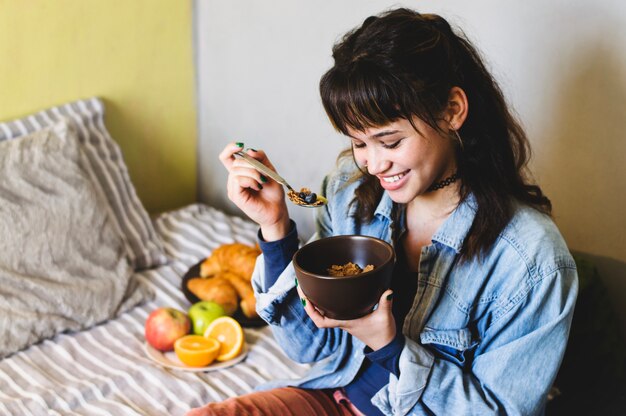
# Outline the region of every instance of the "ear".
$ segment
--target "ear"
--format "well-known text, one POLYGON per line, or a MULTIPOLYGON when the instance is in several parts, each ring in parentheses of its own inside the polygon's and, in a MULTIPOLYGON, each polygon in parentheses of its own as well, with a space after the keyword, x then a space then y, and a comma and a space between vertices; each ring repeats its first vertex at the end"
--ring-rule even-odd
POLYGON ((456 130, 459 130, 467 118, 468 110, 468 101, 464 90, 457 86, 453 86, 450 91, 448 98, 448 105, 445 111, 445 120, 450 124, 446 127, 456 130))

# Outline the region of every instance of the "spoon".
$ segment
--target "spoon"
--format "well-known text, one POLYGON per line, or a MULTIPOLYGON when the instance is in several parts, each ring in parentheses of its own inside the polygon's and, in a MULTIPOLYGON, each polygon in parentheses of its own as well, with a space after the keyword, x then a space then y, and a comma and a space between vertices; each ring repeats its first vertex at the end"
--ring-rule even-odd
POLYGON ((243 159, 255 168, 255 169, 264 174, 286 187, 288 191, 287 195, 290 201, 299 206, 312 208, 315 207, 320 207, 327 204, 328 202, 326 198, 320 195, 316 195, 316 201, 307 203, 300 195, 301 193, 305 193, 304 189, 299 192, 294 190, 285 179, 280 176, 279 174, 242 151, 239 151, 234 154, 243 159))

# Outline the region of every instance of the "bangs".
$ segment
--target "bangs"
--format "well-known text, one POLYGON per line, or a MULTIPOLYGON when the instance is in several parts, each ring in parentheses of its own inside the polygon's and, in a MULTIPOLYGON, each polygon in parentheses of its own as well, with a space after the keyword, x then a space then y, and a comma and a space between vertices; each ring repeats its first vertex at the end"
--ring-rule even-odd
POLYGON ((320 81, 320 92, 323 105, 328 116, 335 129, 348 136, 348 129, 362 131, 368 128, 386 125, 400 118, 411 119, 412 109, 406 107, 404 103, 411 102, 408 97, 398 96, 398 91, 411 91, 407 86, 398 85, 400 80, 394 79, 378 70, 372 65, 360 62, 357 68, 353 68, 349 73, 341 71, 336 67, 327 72, 320 81))

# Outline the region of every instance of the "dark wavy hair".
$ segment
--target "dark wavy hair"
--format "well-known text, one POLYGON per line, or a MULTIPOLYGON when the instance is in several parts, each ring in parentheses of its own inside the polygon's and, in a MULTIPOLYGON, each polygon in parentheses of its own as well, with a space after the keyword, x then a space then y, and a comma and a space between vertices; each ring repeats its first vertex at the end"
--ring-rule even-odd
MULTIPOLYGON (((457 168, 462 181, 460 193, 463 201, 472 193, 477 201, 477 213, 461 250, 462 258, 468 259, 485 253, 494 243, 513 215, 514 200, 527 204, 544 213, 551 215, 551 203, 538 186, 531 182, 527 166, 530 155, 530 147, 526 134, 509 109, 500 88, 485 66, 478 52, 463 34, 456 33, 445 19, 435 14, 421 14, 412 10, 400 8, 367 18, 361 26, 345 35, 333 48, 334 66, 323 75, 320 82, 320 93, 327 115, 337 130, 348 136, 348 129, 360 131, 370 127, 379 127, 402 118, 410 121, 416 116, 441 133, 446 134, 437 124, 447 107, 450 90, 456 86, 462 88, 467 96, 469 107, 467 118, 459 130, 462 146, 457 146, 457 168)), ((371 222, 376 206, 384 193, 377 178, 361 171, 354 180, 361 180, 353 201, 356 205, 355 218, 362 222, 371 222)), ((341 155, 351 153, 350 148, 341 155)))

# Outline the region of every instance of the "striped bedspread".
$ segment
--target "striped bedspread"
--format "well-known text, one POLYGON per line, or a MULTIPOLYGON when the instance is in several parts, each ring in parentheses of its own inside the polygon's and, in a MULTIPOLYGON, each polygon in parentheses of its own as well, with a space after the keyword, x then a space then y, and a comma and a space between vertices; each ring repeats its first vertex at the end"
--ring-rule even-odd
POLYGON ((303 374, 307 367, 291 362, 277 346, 268 327, 245 329, 246 340, 250 348, 246 359, 233 367, 212 372, 188 372, 162 368, 146 357, 144 350, 144 323, 150 311, 160 306, 172 306, 186 311, 190 305, 180 290, 180 279, 186 271, 220 244, 238 241, 250 244, 255 242, 256 226, 239 218, 228 216, 217 210, 198 203, 160 216, 155 221, 157 232, 161 235, 170 264, 139 273, 137 277, 156 292, 156 299, 114 319, 82 332, 62 334, 17 353, 0 362, 0 415, 181 415, 191 408, 252 391, 254 387, 266 381, 278 378, 295 378, 303 374))

